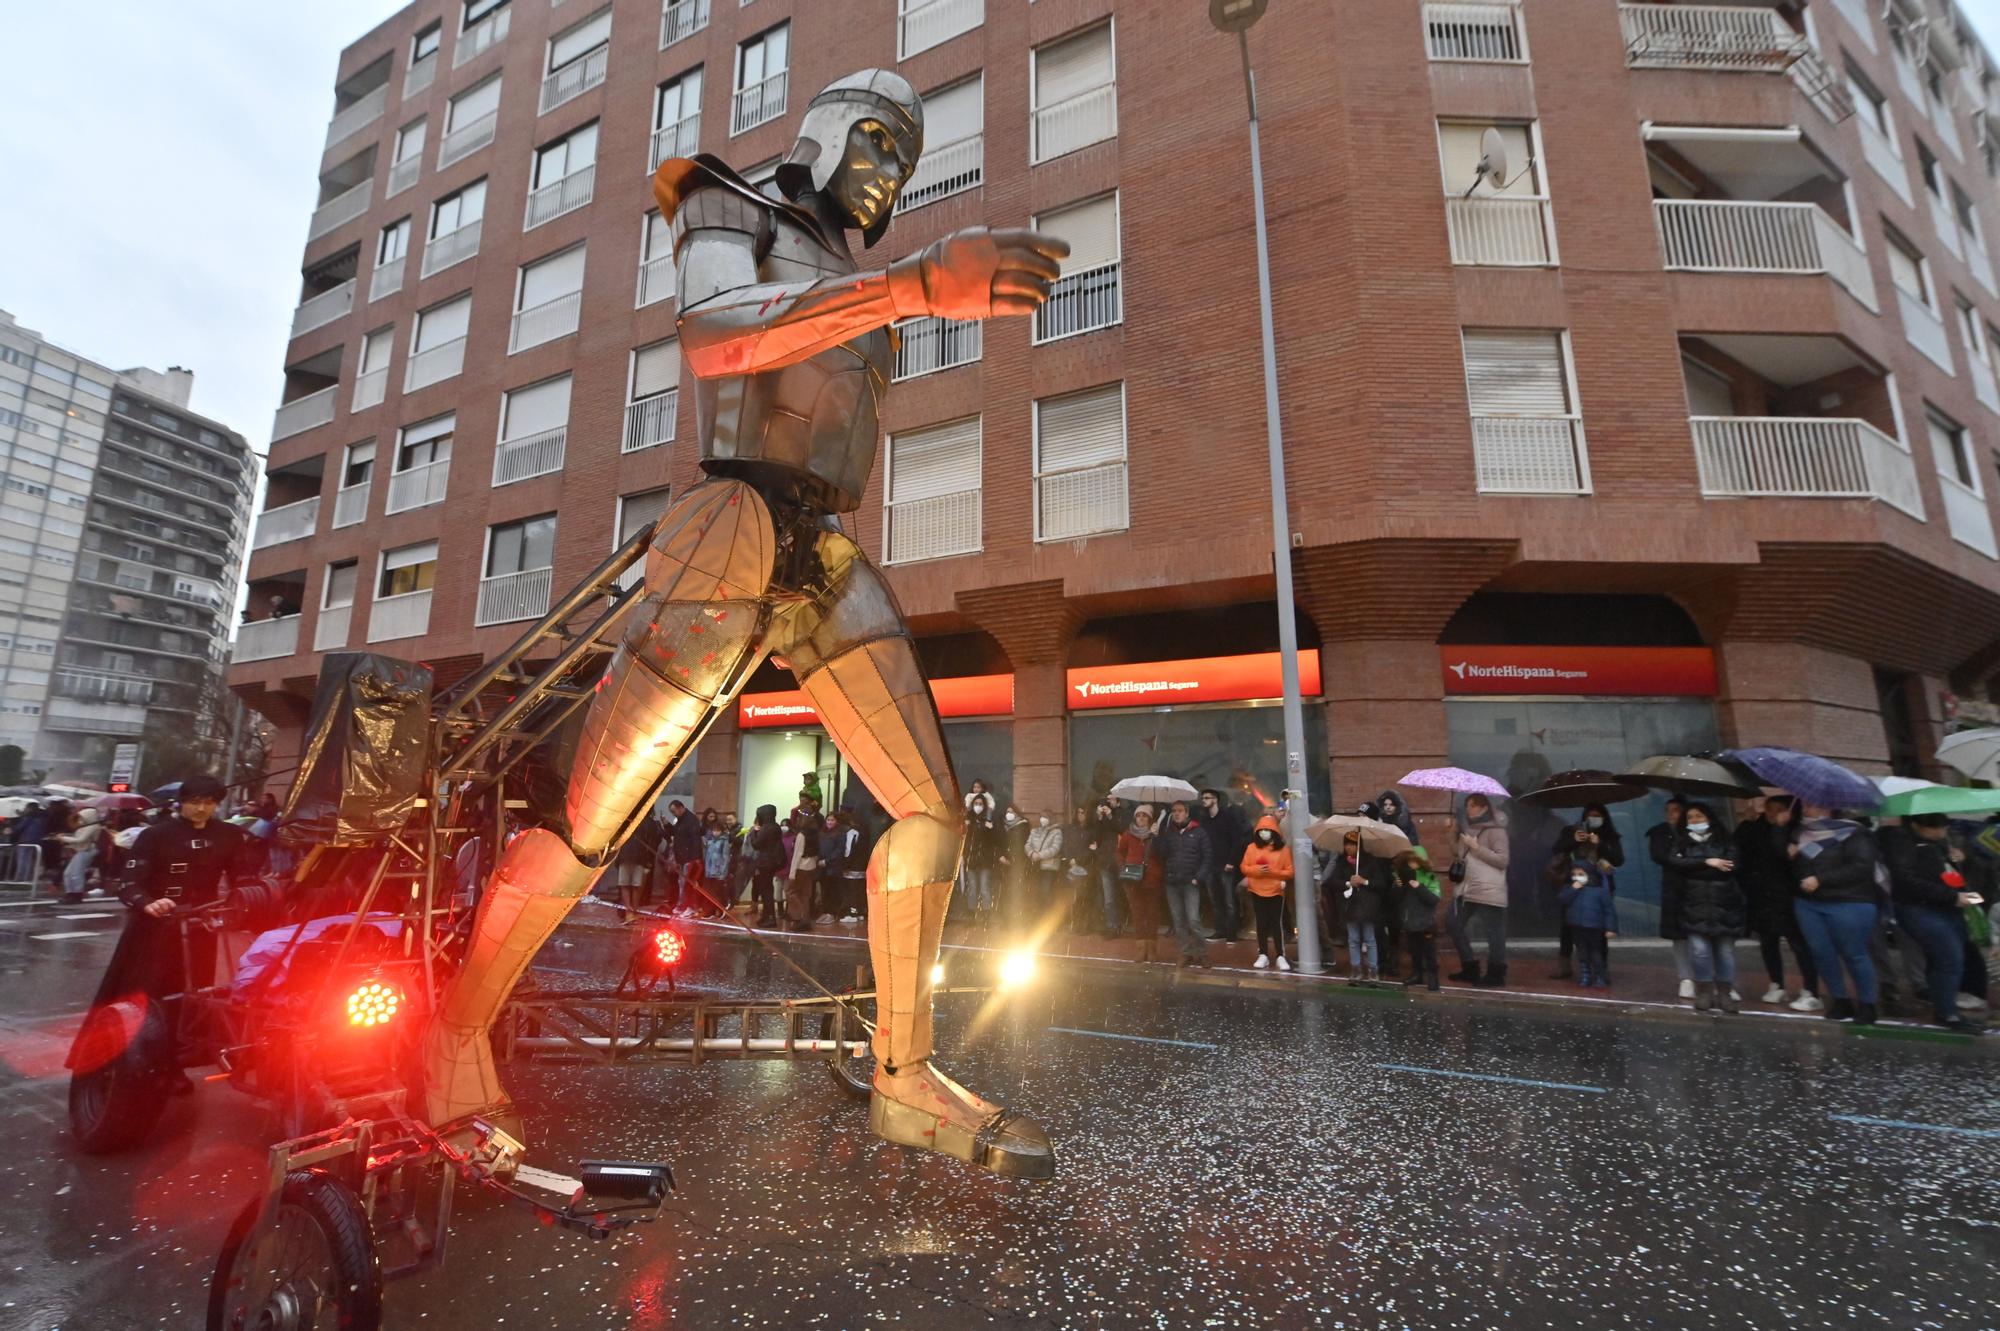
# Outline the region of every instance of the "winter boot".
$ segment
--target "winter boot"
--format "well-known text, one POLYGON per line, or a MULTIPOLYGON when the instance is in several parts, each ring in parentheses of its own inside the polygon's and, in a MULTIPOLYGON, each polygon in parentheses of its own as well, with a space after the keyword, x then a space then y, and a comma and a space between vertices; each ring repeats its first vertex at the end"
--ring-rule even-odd
POLYGON ((1855 1008, 1851 1000, 1844 998, 1835 998, 1824 1013, 1826 1019, 1838 1022, 1853 1022, 1856 1018, 1855 1008))
POLYGON ((1734 1015, 1740 1013, 1740 998, 1730 985, 1726 984, 1716 984, 1716 1002, 1722 1013, 1734 1015))
POLYGON ((1855 1013, 1855 1021, 1857 1025, 1871 1026, 1877 1023, 1879 1015, 1877 1005, 1870 1003, 1861 1002, 1856 1004, 1855 1013))
POLYGON ((1714 1009, 1717 1001, 1717 987, 1714 983, 1696 981, 1693 1003, 1695 1011, 1705 1013, 1714 1009))
POLYGON ((1482 987, 1495 988, 1505 987, 1507 975, 1507 967, 1504 963, 1498 964, 1489 963, 1484 975, 1474 982, 1482 987))
POLYGON ((1566 979, 1571 978, 1573 974, 1571 957, 1567 955, 1559 955, 1556 967, 1553 974, 1554 979, 1566 979))
POLYGON ((1464 960, 1460 970, 1452 973, 1449 978, 1456 982, 1471 984, 1477 984, 1481 982, 1481 965, 1476 959, 1464 960))

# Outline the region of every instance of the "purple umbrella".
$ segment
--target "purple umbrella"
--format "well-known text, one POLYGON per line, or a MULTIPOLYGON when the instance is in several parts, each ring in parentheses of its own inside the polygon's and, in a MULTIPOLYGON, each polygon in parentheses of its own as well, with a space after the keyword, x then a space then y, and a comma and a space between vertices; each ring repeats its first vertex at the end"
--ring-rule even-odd
POLYGON ((1741 763, 1764 783, 1785 790, 1807 803, 1832 808, 1861 811, 1873 809, 1882 802, 1883 794, 1871 781, 1834 762, 1818 756, 1783 747, 1758 747, 1725 751, 1721 756, 1741 763))
POLYGON ((1464 794, 1476 794, 1505 799, 1510 797, 1506 788, 1492 778, 1457 767, 1441 767, 1414 770, 1400 779, 1396 785, 1443 790, 1464 794))

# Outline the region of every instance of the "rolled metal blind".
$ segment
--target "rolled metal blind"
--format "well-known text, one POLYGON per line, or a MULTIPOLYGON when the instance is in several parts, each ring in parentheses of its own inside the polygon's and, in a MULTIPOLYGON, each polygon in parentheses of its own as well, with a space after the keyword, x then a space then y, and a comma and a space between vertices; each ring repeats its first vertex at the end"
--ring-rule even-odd
POLYGON ((521 293, 518 308, 525 311, 580 290, 584 274, 585 246, 579 245, 569 250, 528 266, 522 270, 521 293))
POLYGON ((1045 214, 1037 219, 1036 227, 1068 242, 1072 252, 1061 262, 1064 274, 1086 271, 1119 260, 1118 200, 1115 193, 1045 214))
POLYGON ((467 295, 447 302, 419 314, 415 349, 420 352, 465 336, 468 328, 471 297, 467 295))
POLYGON ((927 150, 934 150, 981 132, 983 127, 983 75, 975 77, 926 96, 923 100, 925 127, 924 137, 927 150))
POLYGON ((446 131, 458 129, 496 110, 499 104, 501 91, 501 79, 496 76, 452 99, 448 107, 446 119, 446 131))
POLYGON ((1126 455, 1123 384, 1119 383, 1037 402, 1039 472, 1043 474, 1122 461, 1126 455))
POLYGON ((609 40, 611 28, 612 10, 608 7, 552 38, 548 65, 551 70, 557 69, 609 40))
POLYGON ((620 509, 619 541, 621 545, 647 524, 653 522, 665 512, 671 497, 670 487, 661 488, 623 497, 620 509))
POLYGON ((1549 331, 1467 330, 1463 333, 1464 355, 1471 412, 1482 415, 1567 416, 1570 409, 1560 335, 1549 331))
POLYGON ((503 415, 502 439, 512 440, 543 432, 566 424, 570 405, 571 377, 566 374, 507 394, 503 415))
POLYGON ((433 541, 388 552, 384 557, 384 569, 391 570, 434 562, 437 558, 438 548, 437 542, 433 541))
POLYGON ((1035 107, 1046 108, 1113 81, 1111 30, 1108 23, 1035 50, 1035 107))
POLYGON ((632 400, 636 401, 677 387, 680 379, 680 354, 677 340, 670 339, 641 349, 635 353, 633 372, 632 400))
POLYGON ((977 416, 967 419, 894 435, 890 440, 888 503, 895 505, 981 488, 981 421, 977 416))

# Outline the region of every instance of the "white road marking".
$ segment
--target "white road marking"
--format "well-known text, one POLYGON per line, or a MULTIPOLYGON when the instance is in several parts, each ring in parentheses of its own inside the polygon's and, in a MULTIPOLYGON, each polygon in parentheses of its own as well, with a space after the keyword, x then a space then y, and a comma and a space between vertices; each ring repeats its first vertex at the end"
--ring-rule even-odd
POLYGON ((111 919, 118 917, 115 913, 103 912, 95 913, 71 914, 60 915, 55 918, 67 921, 111 919))
POLYGON ((35 941, 50 941, 75 938, 98 937, 109 936, 105 931, 87 930, 85 931, 71 931, 30 935, 35 941))
POLYGON ((1216 1051, 1220 1048, 1216 1044, 1071 1028, 1052 1028, 1047 1028, 1050 1032, 1097 1038, 1121 1040, 1216 1051))
POLYGON ((1607 1088, 1594 1086, 1443 1069, 1430 1068, 1396 1063, 1377 1063, 1376 1068, 1424 1075, 1499 1083, 1538 1088, 1602 1094, 1609 1094, 1607 1088))

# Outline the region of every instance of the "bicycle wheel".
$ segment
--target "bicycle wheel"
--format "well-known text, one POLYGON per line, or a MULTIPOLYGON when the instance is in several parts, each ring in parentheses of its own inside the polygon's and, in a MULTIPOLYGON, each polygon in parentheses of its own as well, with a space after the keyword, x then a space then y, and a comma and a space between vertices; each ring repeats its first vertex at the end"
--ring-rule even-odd
POLYGON ((331 1175, 315 1169, 288 1174, 259 1269, 246 1269, 255 1249, 249 1240, 261 1217, 262 1200, 253 1202, 234 1222, 226 1239, 211 1282, 207 1331, 380 1331, 383 1283, 368 1220, 354 1191, 331 1175))
POLYGON ((166 1102, 162 1075, 178 1075, 177 1070, 165 1066, 172 1041, 163 1015, 157 1007, 148 1007, 128 1041, 126 1020, 114 1005, 91 1010, 77 1042, 79 1066, 73 1070, 68 1091, 68 1113, 72 1131, 81 1149, 89 1154, 104 1154, 132 1148, 149 1136, 157 1124, 166 1102))

